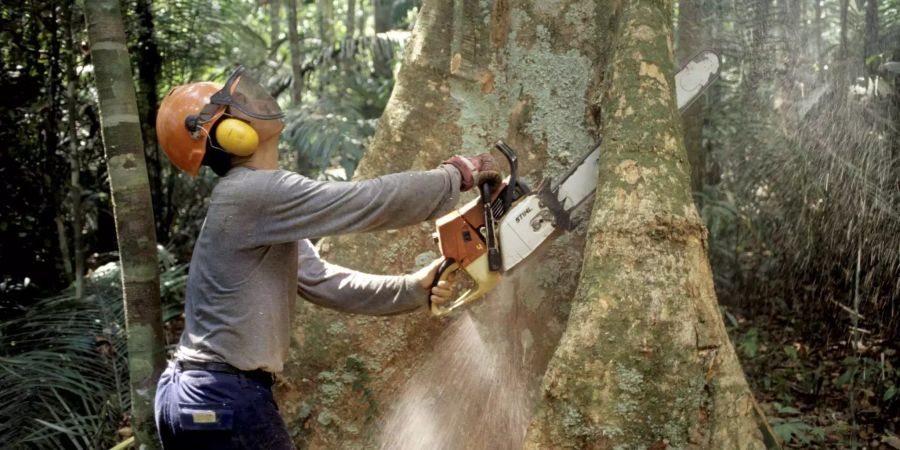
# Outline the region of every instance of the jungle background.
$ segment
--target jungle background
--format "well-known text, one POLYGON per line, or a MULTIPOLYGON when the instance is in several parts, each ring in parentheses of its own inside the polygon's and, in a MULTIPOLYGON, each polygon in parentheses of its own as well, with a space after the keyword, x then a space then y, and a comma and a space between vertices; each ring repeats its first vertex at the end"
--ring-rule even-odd
MULTIPOLYGON (((900 326, 900 136, 900 0, 683 0, 676 5, 676 55, 682 62, 701 49, 716 50, 724 62, 718 81, 684 115, 685 142, 691 161, 695 201, 708 229, 708 248, 721 310, 752 388, 776 433, 791 447, 850 448, 900 448, 900 375, 897 339, 900 326)), ((4 195, 0 218, 0 441, 24 448, 108 448, 130 436, 127 357, 115 228, 83 7, 67 1, 0 2, 2 110, 0 180, 4 195)), ((288 113, 282 146, 282 166, 319 179, 350 179, 386 105, 420 2, 413 0, 291 0, 203 2, 124 0, 122 7, 138 98, 154 212, 167 343, 172 346, 180 333, 187 265, 216 176, 206 169, 195 180, 173 168, 157 146, 152 125, 160 99, 171 87, 194 80, 223 80, 237 61, 256 72, 288 113)))

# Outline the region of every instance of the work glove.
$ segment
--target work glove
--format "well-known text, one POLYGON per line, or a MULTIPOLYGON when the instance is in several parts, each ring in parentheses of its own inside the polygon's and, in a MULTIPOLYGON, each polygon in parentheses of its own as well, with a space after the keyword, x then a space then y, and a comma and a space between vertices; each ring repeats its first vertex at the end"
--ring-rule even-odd
POLYGON ((462 176, 462 181, 460 190, 464 192, 469 190, 475 186, 479 186, 486 182, 491 182, 495 189, 499 188, 502 179, 497 161, 490 153, 483 153, 476 156, 454 156, 444 162, 457 168, 462 176))

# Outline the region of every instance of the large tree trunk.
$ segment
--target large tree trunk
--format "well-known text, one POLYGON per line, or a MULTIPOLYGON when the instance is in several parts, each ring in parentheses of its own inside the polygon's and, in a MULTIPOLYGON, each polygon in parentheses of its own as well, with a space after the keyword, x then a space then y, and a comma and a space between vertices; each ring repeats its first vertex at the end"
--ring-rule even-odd
POLYGON ((116 223, 117 238, 121 264, 123 293, 125 305, 132 407, 132 425, 137 442, 143 448, 156 448, 158 442, 155 432, 152 403, 157 379, 163 368, 164 354, 156 242, 149 186, 132 74, 118 0, 97 0, 86 2, 86 18, 99 100, 103 140, 106 156, 116 223))
MULTIPOLYGON (((449 320, 435 320, 425 311, 388 318, 348 316, 301 303, 295 318, 294 348, 279 391, 283 413, 303 446, 314 448, 378 447, 395 448, 520 448, 548 361, 561 335, 581 269, 584 227, 560 237, 504 276, 503 284, 479 304, 449 320)), ((493 2, 426 0, 421 10, 396 85, 369 150, 355 176, 367 178, 391 172, 432 168, 454 153, 474 154, 486 151, 497 138, 503 138, 519 152, 520 172, 529 184, 565 173, 599 138, 600 99, 606 82, 620 88, 637 77, 619 71, 604 79, 617 20, 618 2, 499 0, 493 2)), ((629 86, 628 105, 608 103, 605 118, 614 131, 613 143, 639 140, 646 124, 636 119, 638 112, 664 122, 656 127, 666 133, 664 155, 622 153, 637 162, 600 174, 603 179, 666 169, 675 179, 648 176, 653 183, 615 186, 641 191, 624 197, 629 200, 667 183, 680 189, 650 198, 646 206, 663 205, 682 208, 659 211, 663 226, 668 218, 679 226, 651 228, 647 209, 608 224, 621 252, 651 256, 669 274, 682 273, 682 280, 657 276, 649 264, 616 275, 603 271, 594 257, 585 281, 620 276, 636 294, 656 285, 658 303, 629 303, 632 318, 646 317, 654 306, 665 305, 660 322, 647 329, 662 336, 677 328, 702 331, 700 346, 654 348, 660 358, 668 348, 682 351, 694 370, 699 360, 715 363, 712 374, 728 373, 734 378, 713 378, 736 396, 749 394, 718 315, 702 242, 702 230, 687 189, 687 173, 670 88, 672 68, 670 48, 645 58, 663 85, 629 86), (645 224, 649 249, 624 247, 621 226, 624 220, 645 224), (690 292, 686 306, 673 303, 677 288, 690 292), (664 258, 657 253, 670 248, 674 255, 664 258), (677 150, 679 163, 668 160, 677 150)), ((393 232, 324 239, 320 245, 324 258, 360 270, 400 274, 437 256, 431 236, 434 224, 424 224, 393 232)), ((743 436, 755 426, 738 420, 719 429, 743 436)), ((656 372, 638 372, 650 382, 655 374, 676 387, 667 366, 656 372)), ((628 328, 617 325, 609 339, 631 341, 628 328)), ((622 50, 618 58, 632 68, 632 52, 622 50)), ((643 368, 623 358, 626 370, 639 371, 643 368)), ((685 386, 701 381, 686 371, 685 386)), ((563 377, 564 370, 556 364, 553 377, 563 377)), ((641 28, 638 34, 655 36, 656 31, 641 28)), ((607 375, 615 378, 618 367, 613 365, 607 375)), ((666 47, 666 34, 656 39, 666 47)))
POLYGON ((586 247, 582 275, 565 332, 544 378, 541 403, 528 431, 527 448, 689 448, 730 449, 764 448, 763 440, 755 421, 755 404, 719 314, 706 252, 705 230, 690 197, 689 175, 674 101, 669 2, 639 0, 623 4, 621 28, 608 78, 611 82, 602 102, 604 143, 601 148, 600 179, 586 247))
MULTIPOLYGON (((334 313, 309 305, 301 304, 295 322, 295 346, 281 393, 284 415, 300 434, 300 444, 316 448, 343 448, 359 444, 376 445, 382 434, 379 423, 401 435, 410 429, 402 423, 404 398, 424 390, 426 397, 422 402, 448 406, 421 413, 421 420, 448 422, 448 426, 432 430, 456 448, 494 441, 503 449, 523 440, 531 400, 562 329, 580 266, 580 236, 567 234, 508 275, 503 295, 493 295, 461 317, 447 321, 436 320, 423 310, 409 315, 386 318, 365 318, 334 313), (523 373, 512 373, 521 383, 515 412, 504 402, 488 402, 478 415, 467 413, 468 404, 482 404, 481 396, 500 395, 516 384, 502 378, 456 380, 450 389, 440 377, 427 377, 460 338, 471 338, 495 359, 484 363, 505 367, 522 366, 523 373), (504 434, 508 427, 484 427, 484 420, 513 415, 520 417, 514 434, 504 434), (511 352, 490 353, 485 348, 494 344, 510 346, 511 352), (502 323, 491 323, 495 307, 503 308, 502 323), (494 342, 497 335, 515 338, 511 344, 494 342), (478 427, 494 437, 471 433, 478 427), (465 388, 477 383, 478 391, 465 388)), ((599 94, 603 64, 610 21, 599 6, 571 0, 548 6, 534 1, 454 2, 427 0, 421 9, 397 83, 370 148, 356 174, 364 178, 397 171, 432 168, 454 153, 474 154, 488 150, 495 139, 504 138, 520 152, 520 173, 534 186, 544 177, 560 175, 597 141, 596 117, 589 103, 599 94)), ((429 223, 395 232, 327 239, 321 245, 324 258, 356 269, 384 273, 403 273, 438 255, 430 235, 434 225, 429 223)), ((429 431, 413 430, 428 439, 429 431)), ((468 358, 464 351, 451 357, 468 358)), ((476 376, 481 372, 473 371, 462 377, 476 376)))

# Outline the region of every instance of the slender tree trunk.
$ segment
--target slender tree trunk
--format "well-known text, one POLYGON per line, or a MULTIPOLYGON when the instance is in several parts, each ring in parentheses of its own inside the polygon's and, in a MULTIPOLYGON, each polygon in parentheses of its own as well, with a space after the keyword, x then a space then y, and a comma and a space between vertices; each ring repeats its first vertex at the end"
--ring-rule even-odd
POLYGON ((61 187, 56 174, 56 165, 59 142, 59 112, 61 100, 59 87, 61 83, 60 64, 61 52, 58 33, 59 27, 57 12, 53 6, 45 23, 50 40, 46 77, 47 107, 45 114, 44 141, 45 155, 42 172, 47 201, 47 206, 45 213, 48 221, 55 224, 57 247, 59 251, 59 258, 53 260, 62 267, 67 282, 71 283, 74 279, 73 271, 65 228, 63 220, 59 215, 63 213, 61 187))
POLYGON ((376 33, 381 33, 389 31, 392 27, 392 14, 393 0, 371 0, 374 13, 374 24, 376 33))
POLYGON ((365 0, 359 0, 358 6, 359 4, 358 24, 357 29, 359 30, 359 34, 365 36, 367 31, 368 11, 365 0))
POLYGON ((138 446, 142 448, 156 448, 158 441, 155 434, 152 404, 157 380, 164 366, 164 354, 156 242, 140 122, 119 3, 115 0, 95 0, 86 2, 86 18, 101 114, 102 135, 106 156, 116 223, 117 238, 121 263, 123 294, 125 306, 132 408, 132 425, 138 446))
POLYGON ((300 105, 302 101, 302 97, 304 89, 304 76, 302 72, 302 53, 300 35, 298 31, 299 21, 298 23, 297 6, 298 0, 286 0, 288 5, 288 33, 291 61, 291 65, 293 78, 291 87, 292 101, 294 105, 300 105))
MULTIPOLYGON (((281 33, 281 0, 269 0, 270 33, 270 47, 274 50, 278 45, 281 33)), ((290 2, 293 0, 285 0, 290 2)))
POLYGON ((790 124, 797 124, 796 107, 795 101, 802 99, 798 80, 802 80, 803 73, 806 69, 803 63, 803 53, 806 48, 805 41, 805 24, 802 20, 802 6, 800 0, 786 0, 781 3, 782 12, 780 24, 783 38, 782 49, 783 54, 782 58, 786 66, 780 71, 776 81, 776 95, 780 100, 779 110, 783 120, 790 124))
POLYGON ((333 45, 334 35, 333 24, 334 26, 334 9, 333 0, 316 0, 319 32, 319 36, 323 46, 328 46, 333 45))
POLYGON ((760 92, 760 87, 769 78, 768 74, 772 64, 771 53, 768 49, 769 31, 769 19, 772 0, 754 0, 754 6, 752 28, 752 35, 750 45, 750 52, 746 57, 749 64, 748 77, 745 94, 749 96, 745 99, 752 105, 767 109, 770 99, 760 92))
POLYGON ((848 16, 849 0, 840 0, 839 45, 839 60, 845 61, 848 57, 849 50, 848 43, 848 16))
MULTIPOLYGON (((148 160, 148 176, 150 181, 154 218, 161 218, 165 216, 163 210, 172 206, 164 204, 162 181, 163 177, 162 168, 162 160, 155 129, 156 114, 159 106, 158 97, 158 86, 162 64, 162 59, 154 35, 153 13, 151 6, 151 0, 138 0, 136 4, 137 28, 136 32, 138 43, 137 59, 139 100, 138 105, 140 112, 143 143, 145 156, 148 160)), ((170 223, 159 220, 156 229, 158 239, 164 242, 168 239, 170 223)))
MULTIPOLYGON (((375 34, 384 33, 392 29, 392 12, 393 0, 371 0, 373 8, 375 34)), ((380 41, 376 39, 372 42, 375 45, 373 62, 375 73, 384 78, 390 77, 392 72, 391 65, 392 54, 390 46, 381 45, 380 41)))
POLYGON ((844 102, 846 98, 848 88, 852 79, 852 67, 849 54, 848 31, 848 18, 849 0, 840 0, 839 44, 838 55, 834 72, 837 79, 837 84, 836 91, 838 95, 837 101, 844 102))
POLYGON ((77 99, 78 77, 75 70, 76 54, 80 52, 80 48, 75 47, 73 32, 75 28, 71 5, 67 2, 62 3, 65 45, 67 49, 66 69, 68 119, 67 130, 69 138, 70 186, 69 194, 72 219, 74 258, 74 274, 75 298, 81 300, 84 295, 84 276, 85 270, 84 251, 82 239, 83 217, 83 211, 81 199, 82 193, 80 178, 81 166, 77 132, 77 99))
POLYGON ((822 67, 823 63, 822 59, 823 43, 822 45, 823 35, 822 22, 823 18, 822 13, 822 7, 821 3, 825 0, 812 0, 814 5, 813 31, 815 38, 815 60, 818 73, 822 73, 822 67))
POLYGON ((347 13, 345 23, 346 30, 346 34, 345 39, 353 39, 355 34, 356 18, 356 0, 347 0, 347 13))
POLYGON ((757 428, 755 404, 719 313, 706 251, 706 232, 691 199, 688 170, 674 100, 669 2, 638 0, 624 3, 615 52, 606 78, 611 82, 602 99, 604 142, 601 148, 600 180, 589 230, 581 279, 565 332, 544 378, 540 404, 528 430, 526 448, 690 448, 731 449, 765 448, 762 436, 757 428))
MULTIPOLYGON (((705 111, 703 99, 698 99, 682 115, 685 145, 691 170, 691 189, 695 192, 702 191, 706 161, 705 150, 702 137, 705 111)), ((701 0, 681 0, 679 3, 678 36, 676 60, 682 65, 702 49, 703 41, 703 12, 701 0)))
POLYGON ((878 4, 877 0, 867 0, 866 5, 866 31, 864 44, 863 59, 862 63, 864 68, 866 68, 865 72, 870 77, 874 77, 878 66, 874 64, 871 65, 867 64, 867 59, 878 54, 880 50, 878 46, 879 30, 878 4))

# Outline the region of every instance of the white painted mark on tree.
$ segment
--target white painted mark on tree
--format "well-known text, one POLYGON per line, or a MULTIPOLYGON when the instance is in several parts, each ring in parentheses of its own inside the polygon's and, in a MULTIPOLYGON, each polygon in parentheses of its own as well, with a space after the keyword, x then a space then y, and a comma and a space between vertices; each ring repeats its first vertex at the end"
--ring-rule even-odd
POLYGON ((120 42, 112 41, 100 41, 92 44, 92 50, 99 50, 122 51, 127 51, 127 48, 124 43, 120 42))
POLYGON ((111 127, 116 126, 123 123, 139 123, 139 116, 135 114, 112 114, 102 116, 102 121, 103 127, 111 127))

